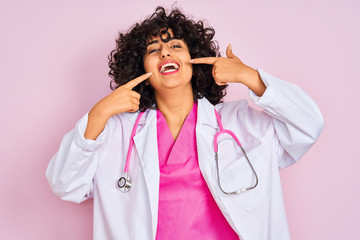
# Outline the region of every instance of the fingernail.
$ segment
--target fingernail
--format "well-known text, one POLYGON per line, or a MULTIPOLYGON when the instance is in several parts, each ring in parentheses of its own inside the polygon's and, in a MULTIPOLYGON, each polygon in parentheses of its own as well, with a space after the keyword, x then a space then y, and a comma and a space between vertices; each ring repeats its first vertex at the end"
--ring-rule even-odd
POLYGON ((188 63, 193 63, 194 61, 194 59, 192 59, 188 61, 190 62, 188 63))
POLYGON ((152 75, 152 72, 148 72, 150 73, 146 73, 146 76, 148 76, 152 75))
POLYGON ((232 47, 230 43, 228 47, 229 47, 229 50, 232 50, 232 47))

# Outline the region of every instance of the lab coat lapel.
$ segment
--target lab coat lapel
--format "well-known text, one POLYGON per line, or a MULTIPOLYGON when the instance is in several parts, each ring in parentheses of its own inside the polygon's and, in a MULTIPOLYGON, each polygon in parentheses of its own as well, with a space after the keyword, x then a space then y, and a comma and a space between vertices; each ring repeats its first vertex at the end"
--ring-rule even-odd
POLYGON ((198 108, 196 130, 196 137, 198 156, 199 162, 199 166, 203 176, 208 185, 210 190, 216 199, 217 195, 211 187, 213 185, 212 182, 214 179, 215 162, 214 157, 214 147, 213 143, 214 137, 218 129, 218 125, 216 119, 214 110, 214 106, 205 99, 198 99, 198 108))
POLYGON ((205 99, 198 99, 198 109, 196 129, 196 137, 198 156, 199 166, 202 174, 213 197, 222 212, 224 216, 228 221, 231 226, 235 229, 235 227, 228 212, 225 207, 221 199, 219 191, 217 189, 216 170, 214 154, 214 137, 218 130, 218 126, 214 110, 215 109, 213 105, 205 99))
POLYGON ((155 239, 156 230, 157 226, 158 213, 159 191, 159 186, 160 176, 159 167, 158 152, 157 139, 156 116, 156 111, 152 110, 148 110, 146 115, 145 113, 142 120, 141 120, 139 125, 143 125, 143 128, 138 131, 134 138, 135 147, 139 155, 140 161, 142 167, 146 185, 148 191, 152 220, 153 239, 155 239))

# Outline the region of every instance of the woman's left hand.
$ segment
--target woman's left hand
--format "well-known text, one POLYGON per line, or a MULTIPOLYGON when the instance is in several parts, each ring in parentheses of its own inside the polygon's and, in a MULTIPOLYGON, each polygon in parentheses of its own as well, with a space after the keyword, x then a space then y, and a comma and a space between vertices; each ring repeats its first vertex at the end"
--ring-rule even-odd
POLYGON ((212 74, 215 81, 217 85, 224 85, 230 82, 235 82, 244 84, 256 94, 260 96, 263 94, 266 88, 262 81, 258 72, 254 69, 246 65, 237 57, 232 53, 232 49, 230 43, 226 50, 227 57, 211 57, 197 58, 190 60, 190 63, 195 64, 213 64, 212 74))

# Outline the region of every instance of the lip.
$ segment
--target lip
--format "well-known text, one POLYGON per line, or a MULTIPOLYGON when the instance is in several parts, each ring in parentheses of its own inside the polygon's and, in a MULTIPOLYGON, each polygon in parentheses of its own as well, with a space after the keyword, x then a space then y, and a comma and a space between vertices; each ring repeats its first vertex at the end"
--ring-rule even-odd
POLYGON ((168 75, 177 73, 179 71, 180 67, 180 65, 177 61, 173 60, 166 60, 162 62, 161 63, 158 68, 158 69, 160 73, 160 74, 164 75, 168 75), (178 65, 179 67, 177 70, 171 72, 161 73, 160 71, 163 65, 167 64, 168 63, 174 63, 178 65))

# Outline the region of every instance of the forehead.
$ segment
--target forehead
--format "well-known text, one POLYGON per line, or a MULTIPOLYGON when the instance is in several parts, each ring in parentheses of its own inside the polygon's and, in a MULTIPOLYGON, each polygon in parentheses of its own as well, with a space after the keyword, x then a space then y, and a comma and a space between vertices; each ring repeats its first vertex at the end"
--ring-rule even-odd
POLYGON ((147 46, 155 42, 160 42, 158 41, 167 42, 174 39, 174 35, 172 29, 162 28, 163 29, 156 30, 151 33, 148 37, 146 41, 146 44, 147 46))

